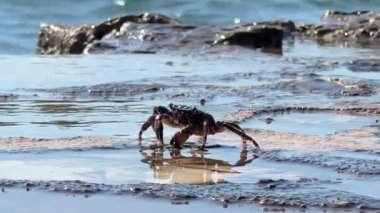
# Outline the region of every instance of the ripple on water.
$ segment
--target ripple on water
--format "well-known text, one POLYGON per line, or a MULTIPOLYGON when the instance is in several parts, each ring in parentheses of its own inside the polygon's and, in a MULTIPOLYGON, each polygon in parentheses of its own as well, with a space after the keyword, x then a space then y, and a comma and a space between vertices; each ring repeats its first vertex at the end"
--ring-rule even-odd
POLYGON ((367 116, 344 114, 340 113, 326 112, 307 113, 293 112, 288 113, 278 114, 269 114, 263 115, 253 119, 251 119, 243 123, 244 126, 275 131, 278 132, 285 132, 301 134, 323 136, 333 134, 351 129, 355 129, 373 124, 375 125, 376 117, 372 116, 367 116))

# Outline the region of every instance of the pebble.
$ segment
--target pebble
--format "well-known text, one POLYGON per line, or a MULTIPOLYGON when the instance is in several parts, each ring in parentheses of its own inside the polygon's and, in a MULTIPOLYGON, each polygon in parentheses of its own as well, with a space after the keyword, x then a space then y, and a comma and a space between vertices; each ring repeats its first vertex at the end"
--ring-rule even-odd
POLYGON ((333 207, 338 208, 347 208, 352 206, 353 204, 354 206, 354 203, 347 201, 340 200, 338 201, 333 202, 333 207))
POLYGON ((206 100, 205 99, 202 99, 201 98, 200 103, 203 107, 206 103, 206 100))
POLYGON ((171 61, 168 61, 164 63, 169 66, 173 66, 174 64, 175 63, 171 61))
POLYGON ((189 203, 189 201, 172 201, 171 204, 174 205, 188 205, 189 203))

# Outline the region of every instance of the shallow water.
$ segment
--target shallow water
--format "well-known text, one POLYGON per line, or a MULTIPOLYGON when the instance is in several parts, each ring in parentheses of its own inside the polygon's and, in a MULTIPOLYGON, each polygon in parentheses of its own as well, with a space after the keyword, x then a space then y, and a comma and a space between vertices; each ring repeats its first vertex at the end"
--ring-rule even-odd
POLYGON ((311 135, 317 135, 321 136, 334 134, 334 133, 343 131, 347 131, 351 129, 355 129, 373 124, 375 124, 376 116, 360 116, 348 115, 333 113, 290 113, 278 115, 270 116, 262 116, 256 119, 253 119, 244 123, 244 125, 251 127, 257 127, 278 132, 285 132, 302 134, 311 135))
MULTIPOLYGON (((324 9, 375 9, 380 7, 375 1, 352 1, 343 3, 334 1, 268 1, 252 4, 238 2, 232 5, 225 1, 204 1, 200 2, 178 1, 148 1, 78 2, 70 1, 58 3, 39 1, 26 2, 0 1, 0 17, 13 17, 16 9, 22 8, 20 16, 14 19, 8 18, 3 24, 11 31, 0 35, 0 53, 13 55, 0 55, 0 64, 5 73, 0 80, 0 185, 10 193, 0 194, 5 199, 23 199, 28 196, 18 191, 12 194, 16 187, 65 192, 70 196, 81 194, 84 187, 95 188, 87 194, 106 193, 130 194, 132 190, 143 197, 158 197, 166 200, 191 200, 195 198, 223 203, 236 202, 246 205, 253 202, 255 206, 241 207, 244 211, 258 208, 257 204, 284 206, 290 211, 292 206, 301 211, 306 205, 310 211, 336 207, 380 209, 380 197, 376 190, 380 187, 380 145, 379 110, 380 79, 376 72, 353 72, 346 66, 352 59, 377 58, 380 53, 378 49, 353 48, 340 46, 321 46, 312 41, 290 38, 285 38, 282 56, 238 47, 228 50, 191 52, 177 51, 151 54, 96 55, 74 56, 43 56, 29 55, 33 52, 39 23, 43 21, 70 24, 81 24, 101 21, 106 17, 128 12, 154 11, 175 17, 189 24, 215 24, 224 26, 253 21, 280 18, 288 18, 302 22, 317 22, 324 9), (248 143, 248 150, 243 149, 239 136, 227 132, 208 137, 207 152, 198 151, 198 137, 191 137, 181 153, 174 153, 167 147, 161 150, 152 148, 155 142, 154 132, 150 129, 144 132, 142 144, 138 142, 137 135, 141 125, 151 115, 153 107, 159 105, 166 106, 170 103, 187 104, 210 113, 218 120, 227 120, 232 117, 262 146, 261 151, 254 151, 252 145, 248 143), (284 112, 270 110, 277 107, 313 107, 310 111, 292 110, 284 112), (83 13, 72 13, 66 9, 75 4, 83 13), (260 114, 238 115, 243 111, 258 110, 260 114), (360 108, 355 110, 338 110, 347 106, 360 108), (278 8, 269 12, 264 7, 278 8), (36 9, 31 10, 32 5, 42 5, 36 9), (43 16, 41 11, 52 11, 43 16), (199 104, 202 99, 206 101, 205 105, 199 104)), ((89 199, 89 203, 96 203, 99 195, 118 211, 121 207, 119 198, 135 202, 130 196, 113 197, 101 194, 89 199)), ((164 135, 166 144, 178 129, 165 127, 164 135)), ((214 204, 190 204, 186 211, 194 207, 212 209, 214 204)), ((49 193, 37 191, 30 192, 39 198, 50 199, 49 193)), ((82 200, 61 201, 68 206, 86 202, 82 200)), ((33 209, 49 212, 35 203, 33 209)), ((14 208, 8 204, 5 209, 14 208)))
POLYGON ((195 210, 201 211, 206 208, 211 210, 223 212, 235 212, 237 211, 250 212, 254 209, 260 212, 261 208, 251 204, 243 205, 232 205, 225 208, 221 205, 216 204, 212 205, 208 203, 200 201, 184 202, 172 202, 153 199, 146 200, 138 197, 110 196, 98 195, 94 196, 82 195, 75 196, 69 195, 45 193, 38 191, 28 191, 28 192, 17 189, 11 189, 1 194, 2 210, 6 212, 33 212, 37 211, 42 213, 46 212, 47 213, 52 211, 57 212, 91 212, 95 213, 99 212, 120 212, 121 210, 132 211, 156 211, 157 208, 165 210, 165 212, 192 212, 195 210), (42 198, 45 202, 40 202, 42 198), (144 205, 140 204, 144 201, 144 205))
MULTIPOLYGON (((276 194, 266 190, 260 191, 259 195, 275 196, 279 201, 289 199, 286 192, 296 184, 301 184, 295 193, 305 197, 302 201, 313 206, 325 199, 315 195, 305 196, 311 191, 317 194, 321 190, 328 196, 375 208, 380 204, 376 189, 379 185, 379 156, 370 152, 379 150, 376 144, 371 151, 367 145, 335 149, 333 145, 325 151, 309 152, 309 143, 303 145, 304 150, 295 147, 276 145, 277 149, 267 149, 271 142, 251 134, 263 148, 263 153, 255 153, 249 145, 247 153, 241 151, 239 136, 210 136, 208 143, 211 147, 206 154, 197 152, 197 137, 190 138, 190 146, 181 151, 181 155, 171 156, 169 150, 153 150, 147 147, 154 142, 154 133, 149 128, 144 134, 143 149, 139 148, 136 138, 141 124, 150 116, 153 106, 166 105, 171 102, 191 105, 211 113, 220 121, 241 109, 253 108, 262 109, 273 106, 330 106, 353 103, 370 106, 378 103, 377 94, 366 96, 342 96, 341 90, 353 90, 355 84, 366 83, 373 85, 374 91, 378 91, 378 79, 370 76, 356 75, 345 67, 344 63, 352 59, 376 55, 379 51, 329 47, 319 47, 310 42, 296 42, 286 46, 283 56, 268 55, 254 51, 243 50, 237 58, 239 51, 215 55, 204 53, 198 56, 165 54, 144 55, 134 54, 122 55, 66 57, 3 56, 0 61, 3 67, 14 69, 13 74, 2 77, 0 89, 3 95, 0 105, 1 137, 17 137, 48 138, 87 136, 94 137, 103 136, 114 142, 92 149, 98 145, 87 143, 71 147, 69 141, 55 151, 54 143, 28 146, 28 142, 2 149, 0 156, 0 179, 10 180, 51 181, 73 180, 114 185, 147 183, 156 184, 220 184, 233 183, 232 194, 241 193, 235 188, 250 184, 256 184, 265 179, 289 181, 276 194), (298 51, 305 48, 313 50, 304 55, 298 51), (364 204, 366 197, 373 199, 372 204, 364 204), (329 55, 333 50, 339 52, 339 56, 329 55), (202 99, 206 100, 204 107, 198 102, 202 99), (330 77, 339 78, 339 81, 329 81, 330 77), (214 144, 221 148, 211 148, 214 144)), ((377 114, 360 115, 349 112, 324 111, 307 113, 291 112, 281 114, 269 113, 251 118, 240 124, 245 129, 270 130, 274 133, 294 133, 300 142, 303 137, 321 137, 318 143, 330 143, 322 137, 354 131, 376 124, 377 114), (269 125, 267 118, 274 119, 269 125)), ((165 142, 178 130, 165 127, 165 142)), ((203 198, 209 198, 217 195, 211 189, 203 198)), ((195 187, 185 190, 198 191, 203 189, 195 187)))

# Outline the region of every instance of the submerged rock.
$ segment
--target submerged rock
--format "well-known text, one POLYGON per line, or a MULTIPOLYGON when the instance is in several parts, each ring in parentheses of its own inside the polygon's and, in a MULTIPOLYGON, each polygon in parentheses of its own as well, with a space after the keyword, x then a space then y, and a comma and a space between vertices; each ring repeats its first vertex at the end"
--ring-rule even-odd
POLYGON ((347 66, 349 70, 356 72, 380 72, 380 59, 376 58, 371 58, 373 59, 359 59, 353 60, 348 63, 346 63, 346 67, 347 66))
POLYGON ((249 203, 253 202, 265 205, 302 208, 311 207, 320 207, 323 203, 323 207, 338 208, 355 208, 380 210, 380 203, 379 199, 369 197, 343 191, 328 189, 324 184, 336 184, 336 182, 328 182, 315 179, 305 179, 300 181, 274 180, 279 186, 277 189, 269 188, 254 184, 245 183, 241 184, 233 183, 228 183, 213 185, 164 184, 145 183, 116 185, 106 184, 91 183, 80 181, 41 181, 19 180, 0 180, 0 187, 5 188, 25 187, 30 184, 30 189, 34 188, 58 193, 73 194, 83 194, 88 195, 98 193, 108 193, 120 195, 137 195, 150 198, 161 198, 176 201, 184 201, 196 199, 204 199, 213 200, 224 204, 235 203, 249 203), (328 200, 329 197, 336 198, 341 198, 341 200, 328 200), (310 190, 311 186, 317 190, 311 192, 310 190), (129 188, 140 188, 136 191, 129 188))
POLYGON ((325 79, 317 77, 316 78, 312 77, 313 78, 299 79, 287 81, 283 81, 279 83, 274 85, 270 85, 270 87, 277 90, 281 89, 282 90, 287 90, 291 92, 299 94, 300 93, 311 93, 324 94, 330 96, 338 97, 343 96, 369 96, 373 95, 377 93, 375 88, 370 85, 363 83, 359 81, 351 81, 353 82, 343 80, 339 78, 329 78, 325 79))

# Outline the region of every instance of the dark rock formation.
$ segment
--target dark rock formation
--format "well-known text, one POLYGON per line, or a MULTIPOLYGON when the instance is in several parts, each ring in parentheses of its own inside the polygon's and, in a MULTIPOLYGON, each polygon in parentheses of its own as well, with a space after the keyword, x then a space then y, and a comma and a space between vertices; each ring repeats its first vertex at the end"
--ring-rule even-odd
POLYGON ((221 29, 213 26, 203 27, 198 27, 182 25, 176 21, 167 17, 161 15, 145 13, 137 16, 130 15, 112 19, 97 25, 76 27, 68 26, 41 24, 37 50, 37 54, 81 54, 85 52, 97 53, 98 52, 103 53, 108 51, 117 52, 155 53, 157 51, 164 49, 183 49, 192 50, 207 45, 211 48, 217 44, 224 44, 239 45, 251 48, 262 48, 266 47, 271 48, 281 49, 282 39, 282 29, 288 26, 279 21, 273 22, 265 22, 248 26, 243 26, 233 29, 221 29), (224 35, 218 39, 216 35, 224 35))
POLYGON ((283 32, 282 30, 274 28, 257 28, 247 31, 234 31, 224 36, 220 39, 215 42, 217 43, 233 45, 237 45, 254 48, 276 48, 281 49, 282 46, 283 32))
POLYGON ((348 63, 346 63, 346 67, 347 66, 349 70, 356 72, 380 72, 380 59, 378 58, 374 58, 370 59, 359 59, 353 60, 348 63))
POLYGON ((122 25, 127 22, 131 22, 143 24, 147 23, 150 24, 164 24, 177 25, 177 22, 163 15, 145 13, 140 15, 130 15, 114 18, 97 25, 73 27, 71 26, 54 25, 48 24, 41 24, 37 48, 37 54, 82 54, 85 49, 96 40, 101 40, 106 35, 114 31, 119 31, 122 25))
POLYGON ((319 25, 305 25, 298 27, 298 30, 302 35, 316 39, 319 43, 341 43, 353 45, 359 45, 364 46, 373 45, 380 46, 380 13, 365 11, 354 12, 350 13, 334 11, 327 11, 322 19, 323 23, 319 25))
POLYGON ((126 52, 143 53, 152 53, 165 50, 183 50, 188 52, 218 48, 218 44, 237 45, 249 48, 260 48, 281 54, 282 41, 284 36, 300 36, 314 39, 321 43, 333 43, 366 46, 380 46, 380 13, 364 11, 350 13, 327 11, 320 25, 307 25, 297 26, 291 21, 279 21, 279 20, 246 24, 231 28, 220 28, 212 26, 190 26, 184 25, 166 16, 155 14, 127 15, 112 19, 96 25, 72 26, 41 24, 37 50, 37 54, 71 54, 94 53, 122 53, 126 52))

